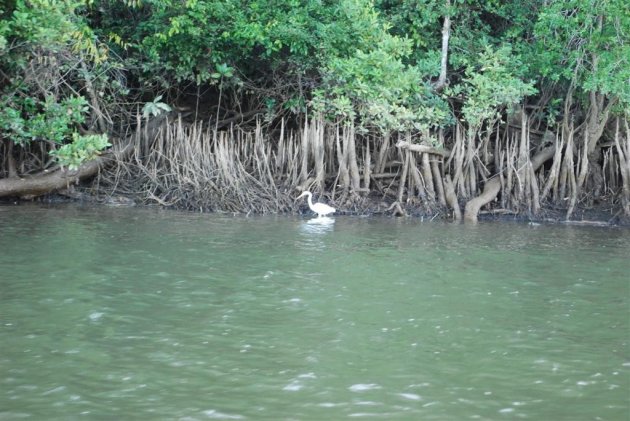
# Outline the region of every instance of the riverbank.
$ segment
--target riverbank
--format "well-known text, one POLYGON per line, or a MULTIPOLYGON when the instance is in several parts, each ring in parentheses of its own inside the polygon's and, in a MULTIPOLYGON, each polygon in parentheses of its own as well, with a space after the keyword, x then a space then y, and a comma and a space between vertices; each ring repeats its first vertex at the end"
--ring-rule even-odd
MULTIPOLYGON (((574 225, 587 226, 609 226, 630 227, 630 217, 623 215, 623 209, 605 204, 597 206, 585 207, 578 207, 574 210, 570 219, 566 218, 567 208, 555 206, 543 206, 537 214, 521 213, 504 209, 482 210, 479 214, 479 221, 491 222, 512 221, 521 223, 574 225)), ((175 206, 165 206, 153 203, 143 203, 142 198, 119 194, 108 195, 98 194, 92 194, 90 186, 81 186, 74 189, 71 193, 67 192, 46 195, 30 200, 0 198, 0 206, 17 206, 28 203, 40 203, 49 205, 75 203, 98 206, 117 207, 157 207, 182 211, 212 213, 208 210, 191 209, 175 206)), ((383 216, 416 218, 424 221, 431 220, 453 221, 453 214, 445 207, 436 207, 429 213, 420 205, 401 205, 396 202, 381 200, 377 197, 365 197, 354 201, 351 207, 345 208, 334 202, 327 202, 337 208, 336 216, 383 216)), ((297 201, 295 209, 290 211, 265 213, 312 215, 305 201, 297 201)), ((235 212, 213 211, 217 213, 250 214, 258 212, 235 212)))

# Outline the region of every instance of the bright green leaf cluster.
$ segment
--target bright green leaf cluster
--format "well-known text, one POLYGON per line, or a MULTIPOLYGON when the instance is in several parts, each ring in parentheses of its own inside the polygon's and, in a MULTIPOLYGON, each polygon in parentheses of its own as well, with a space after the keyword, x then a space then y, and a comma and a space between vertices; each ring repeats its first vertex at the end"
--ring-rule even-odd
POLYGON ((83 163, 97 157, 100 152, 111 145, 108 141, 107 135, 103 134, 95 135, 80 135, 73 132, 73 139, 72 143, 67 144, 56 150, 51 152, 51 155, 55 156, 60 165, 71 170, 76 170, 83 163))
POLYGON ((9 139, 18 144, 25 144, 32 141, 43 140, 61 144, 75 131, 76 125, 83 123, 88 110, 88 105, 86 99, 80 96, 73 96, 58 102, 51 94, 42 101, 32 97, 14 95, 16 96, 3 96, 0 100, 0 132, 2 137, 9 139))
POLYGON ((147 118, 151 116, 157 116, 164 112, 170 112, 171 108, 168 104, 161 102, 162 95, 158 95, 152 102, 147 102, 143 107, 142 113, 144 118, 147 118))
POLYGON ((366 130, 374 128, 381 132, 387 132, 395 130, 422 129, 443 123, 448 115, 446 104, 436 97, 426 85, 418 68, 405 63, 412 51, 412 45, 409 39, 391 35, 387 32, 388 26, 379 20, 374 13, 365 12, 362 24, 368 24, 369 31, 365 32, 366 41, 353 51, 331 54, 324 65, 322 86, 314 92, 313 104, 315 109, 333 118, 353 120, 366 130))
POLYGON ((475 65, 471 65, 466 68, 464 82, 461 90, 464 94, 464 105, 462 110, 465 119, 471 127, 477 128, 485 121, 494 118, 503 107, 512 105, 521 101, 524 96, 531 95, 537 92, 532 83, 523 81, 518 75, 523 72, 524 66, 520 61, 518 56, 513 55, 510 45, 505 45, 497 49, 488 46, 477 58, 475 65))

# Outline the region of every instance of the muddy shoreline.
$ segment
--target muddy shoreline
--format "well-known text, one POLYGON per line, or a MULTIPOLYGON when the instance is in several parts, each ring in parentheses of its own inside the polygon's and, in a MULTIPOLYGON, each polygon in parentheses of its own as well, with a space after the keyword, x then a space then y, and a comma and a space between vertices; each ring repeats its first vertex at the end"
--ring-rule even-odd
MULTIPOLYGON (((479 214, 479 221, 488 222, 511 222, 537 224, 552 224, 584 226, 630 227, 630 217, 624 215, 621 207, 611 207, 609 203, 598 206, 588 207, 578 207, 574 210, 570 220, 566 219, 567 208, 563 208, 556 206, 542 206, 540 211, 537 215, 503 209, 481 210, 479 214)), ((71 193, 56 193, 43 196, 30 200, 23 200, 16 198, 0 198, 0 206, 16 206, 29 203, 38 203, 50 205, 72 203, 77 203, 97 206, 120 207, 156 207, 181 211, 200 212, 196 209, 188 209, 184 206, 170 207, 153 204, 143 204, 140 199, 122 195, 92 195, 87 188, 75 190, 71 193)), ((421 205, 409 205, 401 206, 398 210, 392 207, 392 204, 377 198, 369 197, 361 199, 360 204, 355 203, 350 209, 345 209, 337 203, 338 210, 336 215, 361 216, 383 216, 417 218, 424 221, 431 220, 442 220, 453 221, 452 212, 445 208, 437 208, 428 213, 421 205)), ((307 206, 304 202, 294 211, 277 212, 277 214, 290 214, 307 215, 311 213, 307 206)), ((214 213, 203 210, 206 213, 214 213)), ((239 214, 234 212, 228 213, 239 214)))

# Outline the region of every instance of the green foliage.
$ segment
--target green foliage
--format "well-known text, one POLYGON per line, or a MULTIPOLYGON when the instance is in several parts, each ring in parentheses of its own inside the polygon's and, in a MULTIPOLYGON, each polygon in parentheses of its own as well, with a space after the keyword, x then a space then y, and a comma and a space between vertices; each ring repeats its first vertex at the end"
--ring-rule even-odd
POLYGON ((624 0, 562 0, 553 2, 540 11, 534 30, 536 42, 532 44, 529 58, 533 64, 534 70, 543 77, 555 82, 573 83, 576 88, 585 92, 595 91, 617 99, 626 107, 630 107, 630 3, 624 0))
POLYGON ((388 22, 390 22, 393 34, 411 39, 415 48, 419 50, 435 47, 433 34, 439 32, 440 28, 440 19, 444 12, 443 7, 446 1, 440 0, 377 0, 375 7, 386 17, 388 22))
POLYGON ((212 79, 215 79, 230 78, 234 76, 234 69, 229 66, 225 63, 221 63, 223 64, 218 64, 216 67, 216 72, 210 75, 212 79))
POLYGON ((520 61, 519 57, 514 55, 509 45, 505 45, 495 50, 488 46, 478 57, 474 65, 470 65, 466 68, 464 81, 463 85, 451 90, 451 92, 463 94, 464 104, 462 111, 465 119, 471 127, 475 128, 480 126, 485 121, 496 117, 502 107, 512 105, 520 102, 524 96, 536 93, 533 83, 524 82, 519 75, 524 73, 525 66, 520 61))
POLYGON ((171 108, 168 104, 161 102, 162 95, 158 95, 152 102, 147 102, 143 107, 142 113, 144 118, 148 118, 151 116, 157 116, 164 112, 170 112, 171 108))
POLYGON ((271 72, 280 67, 295 66, 306 72, 314 70, 331 54, 347 53, 358 44, 368 43, 374 38, 370 30, 375 28, 372 22, 378 19, 371 2, 364 0, 344 0, 337 2, 323 2, 319 0, 293 0, 279 2, 275 0, 253 0, 245 3, 240 0, 171 2, 167 0, 146 0, 141 9, 131 14, 136 20, 124 26, 112 21, 109 30, 121 35, 127 41, 132 41, 132 50, 138 55, 145 77, 152 78, 158 73, 165 73, 163 83, 178 82, 211 83, 218 68, 223 65, 237 67, 240 72, 249 76, 259 75, 261 71, 271 72))
POLYGON ((432 97, 429 90, 424 86, 417 68, 403 64, 403 60, 409 53, 411 43, 407 40, 385 34, 375 47, 367 51, 357 50, 350 56, 331 58, 325 70, 323 87, 315 92, 313 103, 317 110, 336 118, 358 120, 359 126, 365 129, 374 127, 383 132, 394 130, 419 129, 438 124, 446 118, 445 108, 437 101, 431 102, 432 97))
POLYGON ((106 44, 98 41, 92 29, 80 14, 90 2, 89 0, 17 0, 9 19, 3 19, 0 25, 0 51, 3 44, 8 56, 2 57, 2 66, 10 64, 15 69, 23 68, 34 56, 49 52, 53 53, 70 52, 84 56, 98 63, 103 62, 108 58, 108 49, 106 44))
POLYGON ((106 101, 118 103, 131 92, 138 98, 156 98, 142 107, 144 118, 171 111, 159 93, 180 99, 193 90, 215 94, 210 106, 220 105, 216 117, 228 107, 265 110, 265 120, 272 121, 278 112, 305 113, 314 110, 336 120, 353 120, 361 129, 383 131, 421 129, 448 125, 453 115, 461 116, 474 130, 495 117, 507 106, 524 101, 543 86, 553 86, 552 95, 542 95, 550 123, 562 112, 562 100, 572 85, 584 100, 580 105, 586 110, 590 91, 618 101, 622 110, 630 108, 630 8, 626 0, 495 1, 477 0, 181 0, 13 0, 0 13, 0 87, 0 126, 3 136, 21 144, 42 138, 60 144, 68 141, 80 125, 90 121, 84 80, 111 87, 109 95, 96 87, 106 101), (446 15, 452 19, 446 88, 438 94, 431 87, 440 72, 442 25, 446 15), (125 76, 108 83, 98 70, 119 59, 125 76), (134 89, 128 90, 123 80, 130 80, 134 89))
POLYGON ((7 41, 5 37, 1 35, 0 36, 0 54, 3 54, 7 47, 7 41))
POLYGON ((57 150, 50 152, 64 168, 65 167, 71 170, 76 170, 83 163, 97 157, 100 152, 111 145, 108 141, 107 135, 103 134, 97 135, 80 135, 74 132, 72 142, 63 146, 57 150))
POLYGON ((73 96, 58 102, 52 95, 48 95, 43 101, 27 96, 11 96, 5 95, 0 100, 0 135, 18 144, 25 144, 32 141, 43 140, 61 144, 76 130, 76 126, 84 122, 88 110, 87 101, 82 96, 73 96))
POLYGON ((148 0, 136 11, 132 12, 132 16, 137 20, 130 25, 121 26, 113 21, 111 29, 129 43, 129 49, 137 55, 146 80, 155 79, 158 74, 163 74, 160 82, 165 89, 173 82, 215 83, 219 78, 217 73, 226 79, 235 76, 234 72, 227 71, 228 63, 235 63, 245 69, 254 52, 267 59, 284 47, 283 42, 277 38, 278 28, 281 24, 278 19, 288 20, 288 16, 282 14, 282 8, 271 5, 271 1, 262 0, 250 2, 246 7, 238 0, 173 2, 166 0, 148 0), (226 66, 226 72, 221 72, 221 66, 226 66))

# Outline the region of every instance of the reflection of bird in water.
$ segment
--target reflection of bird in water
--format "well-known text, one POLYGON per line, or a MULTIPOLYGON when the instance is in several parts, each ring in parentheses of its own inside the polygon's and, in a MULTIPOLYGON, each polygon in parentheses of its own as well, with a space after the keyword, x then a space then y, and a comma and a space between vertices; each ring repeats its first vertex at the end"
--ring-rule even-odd
POLYGON ((330 217, 316 217, 318 218, 313 218, 309 220, 306 222, 307 224, 324 225, 334 224, 335 223, 335 219, 330 217))
POLYGON ((323 203, 317 203, 313 204, 312 199, 312 193, 308 191, 304 191, 296 200, 305 196, 308 196, 308 204, 310 209, 318 215, 318 218, 334 213, 336 209, 330 206, 323 203))

